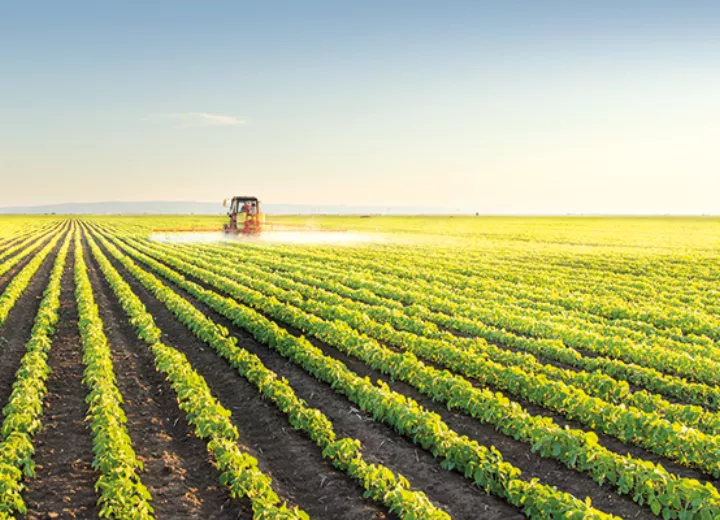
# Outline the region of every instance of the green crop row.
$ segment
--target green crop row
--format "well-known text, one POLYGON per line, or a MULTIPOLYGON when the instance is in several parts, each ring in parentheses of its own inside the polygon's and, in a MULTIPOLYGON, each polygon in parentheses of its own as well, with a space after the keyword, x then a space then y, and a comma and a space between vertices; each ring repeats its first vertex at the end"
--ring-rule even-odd
MULTIPOLYGON (((561 428, 550 419, 531 416, 517 404, 487 390, 479 390, 461 378, 425 365, 410 354, 401 354, 382 347, 369 337, 359 334, 343 322, 326 321, 302 312, 270 296, 245 287, 202 268, 192 266, 187 262, 153 250, 152 255, 185 272, 221 289, 229 294, 275 318, 312 334, 329 344, 364 361, 372 367, 411 384, 434 399, 463 410, 472 416, 496 426, 500 431, 531 444, 541 455, 558 459, 570 467, 589 472, 595 480, 601 483, 608 481, 615 485, 621 493, 629 494, 640 504, 646 504, 657 514, 662 514, 668 518, 678 518, 681 514, 688 518, 701 518, 709 512, 720 514, 720 496, 711 485, 704 486, 695 480, 678 478, 650 462, 621 456, 598 445, 596 436, 579 431, 561 428)), ((163 275, 173 275, 144 254, 138 258, 154 268, 163 269, 163 275)), ((255 286, 263 283, 255 276, 247 280, 255 286)), ((193 292, 192 286, 177 278, 179 284, 193 292)), ((214 270, 223 269, 213 262, 214 270)), ((358 320, 368 320, 360 313, 358 320)), ((333 306, 342 313, 346 312, 338 306, 333 306)), ((460 363, 469 361, 460 356, 460 363)), ((191 256, 190 262, 200 261, 191 256)))
POLYGON ((13 235, 0 240, 0 247, 5 247, 4 251, 0 252, 0 265, 9 256, 26 245, 30 243, 35 239, 51 230, 49 226, 44 226, 39 229, 33 229, 16 233, 13 235))
POLYGON ((52 233, 48 232, 34 232, 27 238, 9 248, 0 255, 0 275, 4 274, 40 246, 43 240, 47 238, 52 233))
MULTIPOLYGON (((643 269, 642 277, 634 276, 628 278, 635 284, 650 277, 652 281, 648 291, 634 291, 623 282, 623 274, 604 266, 596 269, 601 273, 588 281, 587 262, 592 262, 593 256, 582 258, 581 269, 570 269, 563 274, 563 266, 553 262, 544 267, 546 261, 554 259, 554 255, 544 255, 542 264, 525 257, 517 258, 517 250, 508 254, 494 249, 491 256, 484 252, 473 262, 471 252, 464 248, 460 257, 451 249, 449 255, 443 248, 420 248, 418 252, 409 247, 385 246, 379 251, 354 249, 351 258, 340 252, 317 248, 303 247, 301 252, 288 248, 282 248, 282 254, 298 258, 304 263, 312 260, 333 264, 354 270, 368 268, 374 272, 383 272, 456 295, 461 294, 475 299, 480 298, 487 288, 493 288, 493 299, 508 292, 526 295, 528 299, 545 306, 550 302, 568 311, 589 313, 616 325, 618 320, 651 325, 658 335, 682 338, 689 334, 709 341, 705 334, 720 340, 720 324, 712 316, 710 309, 717 300, 702 298, 690 312, 682 305, 687 302, 695 302, 698 295, 708 295, 705 281, 688 274, 681 279, 676 276, 655 277, 656 261, 650 269, 643 269), (685 294, 682 301, 675 300, 674 296, 681 292, 685 294), (642 304, 652 300, 652 305, 642 304), (665 303, 663 297, 671 298, 665 303)), ((254 245, 248 246, 264 252, 275 249, 254 245)), ((623 262, 631 263, 631 258, 623 258, 623 262)), ((242 244, 242 250, 246 249, 249 244, 242 244)), ((646 325, 638 330, 648 330, 646 325)))
MULTIPOLYGON (((608 334, 625 338, 638 344, 648 344, 710 358, 720 362, 720 351, 710 338, 693 334, 684 335, 672 329, 657 329, 646 322, 620 318, 611 320, 577 309, 571 310, 555 303, 548 303, 558 295, 566 296, 568 292, 566 287, 555 277, 539 280, 531 286, 513 281, 500 280, 500 274, 506 266, 501 267, 494 267, 475 276, 482 276, 482 284, 474 286, 470 289, 460 282, 447 286, 416 279, 412 280, 416 287, 425 293, 442 294, 454 303, 474 305, 477 301, 492 301, 494 305, 502 305, 506 310, 522 314, 530 312, 533 318, 543 322, 554 322, 562 326, 569 320, 574 326, 604 335, 608 334), (554 285, 547 285, 547 280, 552 279, 554 285)), ((326 267, 329 259, 334 267, 330 267, 329 272, 347 273, 348 269, 338 269, 343 266, 342 259, 332 255, 321 267, 326 267)), ((305 258, 296 258, 293 265, 314 266, 320 267, 316 261, 312 262, 305 258)), ((268 251, 264 251, 262 255, 254 255, 250 258, 266 259, 268 251)), ((708 310, 710 302, 701 304, 696 308, 708 310)), ((598 299, 598 295, 593 293, 593 299, 598 299)), ((611 280, 615 288, 615 277, 611 280)), ((658 291, 654 291, 653 295, 654 299, 658 291)))
MULTIPOLYGON (((386 324, 381 324, 374 320, 379 314, 387 320, 387 314, 378 309, 363 308, 351 300, 343 299, 324 291, 310 289, 305 295, 287 290, 296 288, 279 276, 256 271, 246 274, 237 271, 234 265, 217 258, 208 261, 197 255, 184 256, 172 251, 169 255, 175 262, 184 261, 231 279, 326 320, 339 320, 370 336, 395 347, 408 350, 420 358, 439 364, 461 374, 510 392, 536 404, 557 411, 594 429, 598 429, 625 442, 631 442, 686 465, 693 466, 720 477, 720 438, 662 420, 655 414, 648 414, 636 409, 610 404, 597 398, 588 397, 583 391, 547 377, 526 372, 518 367, 507 367, 443 341, 420 337, 414 334, 398 331, 386 324)), ((233 296, 238 297, 243 295, 236 290, 233 296)), ((172 263, 177 268, 182 264, 172 263)), ((162 246, 154 246, 155 251, 162 246)))
MULTIPOLYGON (((379 382, 375 385, 352 372, 340 361, 324 355, 322 351, 303 338, 298 338, 250 309, 186 280, 183 276, 120 242, 114 242, 123 249, 233 321, 237 325, 249 331, 260 341, 271 346, 322 381, 326 382, 376 419, 388 424, 443 461, 443 467, 456 470, 488 492, 504 498, 524 511, 530 518, 609 518, 609 516, 591 507, 589 501, 583 502, 568 494, 534 480, 527 481, 520 478, 521 471, 503 460, 502 454, 493 447, 488 448, 451 430, 437 414, 427 411, 412 399, 391 390, 386 384, 379 382)), ((129 266, 127 257, 118 254, 117 259, 129 266)), ((259 295, 264 303, 272 306, 272 299, 259 295)), ((439 389, 443 382, 428 381, 439 389)))
MULTIPOLYGON (((386 506, 403 519, 422 519, 449 520, 450 516, 433 505, 424 493, 411 490, 408 480, 381 464, 370 464, 363 457, 359 440, 347 437, 338 438, 331 422, 320 410, 308 407, 304 401, 298 398, 290 385, 265 366, 258 357, 237 346, 236 340, 228 336, 227 331, 210 320, 185 300, 166 288, 153 277, 127 262, 133 273, 147 287, 190 329, 225 358, 267 398, 286 414, 293 428, 303 431, 321 448, 323 457, 328 459, 339 469, 360 483, 366 491, 366 496, 386 506)), ((114 286, 122 287, 126 302, 131 300, 131 291, 90 238, 92 249, 108 278, 114 286)), ((142 305, 133 294, 136 310, 132 319, 136 322, 147 324, 147 329, 152 329, 153 320, 149 314, 139 312, 142 305)), ((143 338, 150 342, 156 338, 143 338)))
POLYGON ((70 223, 66 222, 62 222, 44 226, 30 231, 20 236, 21 240, 14 245, 5 250, 0 256, 0 275, 5 273, 31 252, 37 249, 41 243, 49 237, 68 229, 70 223), (10 256, 18 252, 20 251, 19 256, 7 260, 10 256))
MULTIPOLYGON (((482 273, 456 272, 456 261, 436 261, 429 265, 424 262, 412 261, 413 253, 402 248, 402 255, 379 255, 368 252, 357 251, 349 258, 341 253, 324 251, 296 255, 304 262, 308 255, 322 259, 327 263, 341 265, 353 269, 365 269, 408 281, 436 296, 449 298, 454 301, 469 302, 488 299, 497 302, 523 292, 520 281, 515 274, 509 275, 507 283, 497 284, 507 269, 488 266, 482 273), (488 292, 488 287, 496 288, 488 292)), ((589 349, 595 352, 605 351, 626 360, 633 353, 632 349, 623 348, 636 343, 628 338, 614 337, 618 331, 614 321, 606 327, 588 322, 579 325, 578 315, 574 313, 566 318, 554 314, 535 312, 527 305, 513 309, 507 305, 503 305, 504 314, 521 318, 533 313, 534 324, 540 327, 535 333, 550 337, 565 333, 564 339, 569 345, 589 349), (609 331, 613 334, 612 341, 607 343, 597 340, 609 331), (553 324, 554 319, 562 321, 553 324)), ((676 342, 668 338, 655 345, 657 338, 650 338, 643 342, 643 347, 656 349, 661 353, 669 347, 680 351, 666 351, 665 369, 672 372, 675 363, 682 370, 688 366, 682 359, 687 349, 703 352, 718 352, 713 343, 708 347, 686 343, 676 342)), ((533 284, 531 291, 542 291, 543 302, 552 301, 554 296, 566 297, 569 291, 567 286, 555 276, 555 271, 544 280, 533 284), (546 280, 554 280, 548 288, 546 280)), ((707 315, 702 319, 713 322, 703 324, 702 332, 720 337, 720 326, 707 315)), ((706 306, 698 306, 692 314, 683 313, 683 323, 700 323, 699 309, 706 306)), ((632 306, 621 302, 615 303, 614 312, 632 313, 635 299, 632 306)), ((679 314, 682 308, 676 306, 665 312, 669 315, 679 314)), ((605 301, 596 294, 592 294, 592 302, 605 301)), ((641 362, 642 358, 631 358, 635 362, 641 362)), ((583 287, 579 286, 572 291, 582 291, 583 287)), ((706 377, 712 377, 712 373, 707 371, 706 377)), ((620 318, 626 314, 617 314, 620 318)), ((685 375, 693 376, 691 372, 685 375)))
POLYGON ((62 235, 62 233, 56 233, 50 241, 44 248, 34 255, 32 259, 11 281, 0 296, 0 326, 2 326, 6 320, 10 311, 27 288, 33 277, 49 254, 52 252, 62 235))
POLYGON ((56 258, 48 285, 45 291, 36 316, 30 338, 26 345, 26 352, 22 357, 10 397, 3 410, 3 417, 0 445, 0 518, 7 519, 15 518, 15 514, 25 514, 27 509, 22 496, 24 478, 34 477, 35 473, 33 436, 41 427, 41 418, 43 410, 43 403, 47 390, 45 382, 50 371, 47 361, 57 321, 60 302, 61 283, 71 237, 67 235, 56 258))
MULTIPOLYGON (((706 280, 689 272, 664 273, 656 262, 651 268, 641 268, 642 276, 611 270, 609 277, 607 265, 593 266, 592 257, 582 259, 581 263, 567 266, 556 263, 547 266, 512 257, 505 262, 489 262, 487 257, 473 263, 468 257, 460 267, 457 258, 434 259, 431 265, 440 268, 443 283, 466 285, 467 289, 463 293, 469 296, 476 296, 487 287, 494 287, 500 292, 510 291, 515 294, 523 294, 531 301, 544 305, 553 304, 567 311, 592 314, 615 325, 622 319, 628 324, 639 323, 652 326, 656 334, 666 337, 692 335, 707 339, 718 338, 720 324, 712 315, 713 305, 717 311, 717 301, 707 297, 706 280), (558 287, 572 287, 572 292, 558 289, 558 287), (686 303, 692 304, 693 310, 686 309, 686 303), (480 278, 483 283, 475 283, 480 278)), ((409 267, 428 263, 410 252, 401 258, 402 266, 409 267)), ((433 282, 440 280, 433 272, 433 282)), ((637 330, 647 330, 646 326, 637 330)))
POLYGON ((288 508, 280 499, 272 487, 272 479, 258 468, 258 461, 248 453, 241 451, 237 443, 239 435, 231 420, 231 412, 225 408, 213 397, 205 379, 196 372, 183 354, 161 342, 161 331, 136 295, 110 263, 90 237, 86 235, 91 251, 106 279, 140 338, 148 344, 154 356, 156 369, 165 375, 176 394, 180 409, 185 412, 188 421, 195 429, 195 434, 206 442, 207 448, 220 473, 220 482, 229 488, 231 495, 237 498, 248 497, 251 502, 255 519, 309 519, 308 515, 297 508, 288 508))
MULTIPOLYGON (((705 411, 701 407, 671 403, 659 396, 645 391, 631 392, 628 383, 622 383, 602 373, 569 370, 538 362, 533 356, 517 353, 488 344, 485 340, 462 338, 437 328, 438 322, 445 327, 451 327, 458 320, 444 314, 437 316, 421 306, 403 307, 398 301, 379 297, 365 286, 360 289, 348 287, 331 279, 326 273, 312 269, 312 275, 302 273, 307 270, 300 263, 290 264, 280 278, 275 262, 254 258, 245 258, 241 272, 252 277, 268 277, 268 272, 273 273, 272 283, 289 291, 296 291, 308 299, 319 299, 326 303, 343 308, 353 308, 382 323, 389 323, 395 328, 435 340, 439 340, 470 351, 480 357, 509 366, 516 366, 534 374, 541 374, 553 380, 562 381, 613 404, 624 404, 648 413, 657 413, 672 421, 676 421, 712 435, 720 431, 720 414, 705 411), (260 264, 268 270, 261 270, 250 264, 260 264), (426 317, 430 313, 430 320, 425 320, 421 313, 426 317)), ((231 268, 230 272, 237 271, 237 266, 217 249, 201 247, 200 251, 213 263, 231 268)), ((372 330, 379 330, 382 335, 379 340, 393 340, 386 335, 393 332, 385 328, 373 327, 368 333, 372 334, 372 330)), ((361 325, 370 326, 369 322, 362 321, 361 325)), ((163 246, 163 251, 173 251, 163 246)), ((399 337, 400 347, 404 337, 399 337)), ((416 294, 419 300, 422 294, 416 294)))
MULTIPOLYGON (((380 306, 381 321, 389 320, 395 327, 450 342, 486 355, 493 360, 506 365, 517 366, 573 385, 592 395, 616 404, 626 404, 647 412, 656 412, 671 420, 693 427, 710 434, 720 433, 720 414, 706 411, 700 406, 671 403, 660 396, 643 390, 632 392, 626 381, 619 381, 604 373, 565 369, 549 364, 542 364, 532 355, 515 352, 489 344, 482 338, 461 338, 446 331, 438 331, 438 325, 461 332, 480 335, 492 334, 491 339, 529 350, 535 342, 496 329, 492 331, 477 320, 453 316, 451 308, 446 310, 451 314, 433 312, 422 305, 403 306, 399 301, 375 295, 368 283, 348 281, 348 276, 334 276, 326 270, 310 268, 297 262, 283 267, 283 274, 291 279, 320 288, 372 305, 380 306), (397 308, 404 313, 391 312, 387 309, 397 308), (413 317, 407 321, 402 315, 413 317)), ((278 268, 275 262, 253 257, 246 260, 245 269, 248 262, 257 263, 276 272, 278 268)), ((410 291, 417 302, 423 302, 424 293, 420 291, 410 291)), ((217 258, 224 261, 227 257, 217 250, 210 249, 217 258)))
MULTIPOLYGON (((487 263, 483 257, 478 262, 482 267, 478 270, 463 269, 450 279, 437 280, 438 267, 446 278, 460 259, 467 261, 467 253, 463 252, 463 256, 451 262, 432 263, 432 283, 416 276, 409 280, 423 290, 438 290, 457 301, 461 296, 467 301, 490 300, 507 308, 523 312, 528 309, 542 312, 542 321, 571 319, 574 324, 592 328, 612 325, 612 333, 638 342, 649 341, 672 349, 709 356, 720 361, 720 354, 711 338, 690 333, 686 335, 673 329, 659 329, 647 322, 625 318, 610 319, 579 308, 571 308, 561 305, 568 296, 566 284, 571 282, 558 277, 559 266, 551 266, 552 271, 538 277, 537 264, 533 263, 529 266, 513 265, 509 270, 507 262, 487 263), (481 284, 471 283, 478 278, 482 280, 481 284), (553 285, 546 284, 551 278, 553 285)), ((285 248, 263 248, 260 255, 250 255, 256 258, 276 257, 291 258, 304 266, 315 266, 346 273, 360 268, 359 264, 345 265, 343 256, 329 252, 314 252, 301 255, 288 252, 285 248)), ((401 257, 395 257, 399 253, 391 248, 386 263, 408 269, 421 275, 428 271, 420 266, 428 264, 429 256, 434 259, 434 250, 424 251, 421 258, 404 248, 401 257)), ((592 302, 606 302, 606 298, 617 297, 618 275, 608 279, 606 275, 592 286, 592 302), (612 290, 598 295, 599 285, 609 284, 612 290)), ((709 310, 714 302, 706 298, 695 308, 709 310)), ((651 286, 653 300, 657 301, 663 293, 656 286, 651 286)), ((581 284, 572 288, 572 294, 585 290, 588 284, 587 279, 581 284)), ((369 257, 360 251, 353 251, 352 260, 369 257)), ((247 250, 257 251, 243 244, 242 258, 247 258, 247 250)), ((628 307, 626 302, 615 302, 615 306, 628 307)), ((633 302, 648 295, 632 297, 633 302)), ((707 294, 707 290, 698 290, 696 294, 707 294)), ((377 261, 379 255, 372 255, 372 260, 377 261)), ((233 249, 225 247, 225 253, 233 249)), ((368 269, 378 275, 377 270, 368 269)))
MULTIPOLYGON (((493 327, 475 318, 460 317, 456 314, 457 306, 446 297, 437 297, 425 288, 419 289, 416 283, 395 278, 386 279, 376 273, 356 269, 356 274, 345 272, 339 276, 343 282, 399 302, 405 306, 405 311, 440 325, 502 344, 591 372, 597 371, 676 399, 715 409, 720 408, 720 390, 713 386, 694 383, 678 377, 664 374, 654 369, 605 357, 585 357, 556 339, 526 337, 508 332, 505 327, 493 327)), ((255 262, 254 256, 244 255, 242 261, 255 262)), ((486 300, 483 304, 495 310, 495 303, 486 300)), ((497 308, 495 315, 501 314, 503 309, 497 308)), ((333 274, 329 272, 325 277, 332 278, 333 274)))
MULTIPOLYGON (((471 265, 454 272, 464 277, 483 276, 483 285, 473 284, 466 294, 471 295, 488 283, 502 291, 509 290, 527 295, 528 299, 545 305, 552 303, 572 312, 589 312, 614 324, 623 319, 653 325, 658 333, 673 333, 678 329, 701 334, 712 333, 717 330, 717 322, 701 313, 676 312, 682 309, 682 303, 692 302, 698 309, 703 309, 711 300, 704 298, 703 281, 688 273, 684 276, 668 275, 655 265, 652 269, 643 269, 643 277, 639 279, 635 273, 613 272, 610 278, 606 267, 595 267, 590 259, 584 259, 581 270, 574 266, 551 265, 542 272, 538 272, 538 266, 517 260, 510 270, 506 264, 496 266, 484 261, 480 270, 471 265), (561 285, 571 286, 579 298, 568 292, 557 291, 555 280, 561 285), (667 309, 668 305, 675 308, 676 316, 671 316, 667 309), (643 305, 644 301, 653 301, 653 306, 643 305), (546 283, 551 273, 554 284, 546 283), (683 301, 676 298, 678 293, 683 293, 683 301), (641 305, 627 305, 628 302, 637 302, 641 305)), ((449 267, 447 262, 443 262, 443 267, 449 267)))
POLYGON ((79 231, 75 236, 75 256, 74 275, 76 287, 75 294, 79 318, 78 324, 83 346, 84 382, 87 387, 88 420, 92 435, 94 458, 92 466, 99 474, 95 487, 98 493, 99 517, 122 520, 140 520, 153 518, 150 493, 141 481, 137 471, 142 470, 143 465, 136 455, 125 425, 126 417, 122 407, 122 396, 116 384, 111 353, 95 301, 84 258, 79 231))

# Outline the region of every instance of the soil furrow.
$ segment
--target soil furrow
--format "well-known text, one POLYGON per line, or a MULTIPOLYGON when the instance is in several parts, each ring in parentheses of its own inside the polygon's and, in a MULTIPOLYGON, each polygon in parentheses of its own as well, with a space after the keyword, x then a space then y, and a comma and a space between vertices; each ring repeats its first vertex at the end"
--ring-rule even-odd
MULTIPOLYGON (((577 367, 539 355, 534 356, 542 363, 577 372, 581 370, 577 367)), ((594 358, 603 357, 602 354, 580 347, 576 347, 565 345, 587 358, 594 358)), ((535 340, 542 340, 543 337, 515 330, 508 329, 509 332, 521 338, 535 340)), ((442 330, 447 331, 459 337, 470 338, 476 338, 476 335, 462 332, 440 325, 437 326, 442 330)), ((488 341, 488 343, 502 349, 514 352, 524 352, 520 349, 492 341, 488 341)), ((669 401, 675 403, 688 404, 671 396, 663 396, 669 401)), ((630 387, 632 391, 637 391, 643 389, 644 387, 630 383, 630 387)), ((287 269, 276 269, 281 275, 285 276, 287 269)), ((365 303, 352 297, 347 298, 360 303, 365 303)), ((675 376, 673 372, 662 372, 666 375, 675 376)), ((603 356, 612 359, 620 359, 614 356, 603 356)), ((295 279, 290 277, 291 280, 301 283, 306 283, 295 279)), ((492 326, 492 324, 485 323, 485 325, 492 326)), ((408 305, 403 302, 399 302, 406 306, 408 305)), ((307 284, 313 286, 312 282, 307 284)))
POLYGON ((0 329, 0 409, 6 405, 12 391, 12 386, 16 379, 16 374, 21 359, 26 351, 25 345, 30 338, 35 318, 45 290, 49 282, 50 275, 59 247, 59 243, 51 253, 47 256, 14 306, 10 311, 6 320, 0 329))
POLYGON ((144 303, 163 333, 163 340, 185 354, 193 366, 206 380, 213 393, 225 407, 233 413, 232 419, 240 434, 240 442, 258 461, 261 469, 273 477, 273 486, 282 497, 299 506, 313 518, 328 519, 352 519, 386 518, 391 516, 386 509, 363 497, 362 488, 322 458, 319 448, 305 435, 292 429, 289 425, 286 416, 270 402, 262 398, 255 386, 243 378, 208 346, 196 337, 160 302, 141 285, 124 267, 105 251, 110 261, 144 303))
POLYGON ((83 372, 81 340, 78 329, 78 317, 74 294, 74 284, 72 272, 73 245, 71 244, 63 276, 58 325, 48 360, 51 370, 47 383, 48 390, 42 422, 43 427, 34 438, 37 477, 29 481, 24 495, 28 508, 27 520, 38 520, 50 518, 97 518, 96 495, 94 488, 97 476, 91 466, 93 457, 91 437, 85 422, 87 407, 85 402, 86 390, 82 383, 83 372))
MULTIPOLYGON (((378 371, 372 369, 359 360, 352 358, 313 338, 307 337, 310 341, 327 355, 341 361, 362 377, 368 377, 373 380, 379 379, 389 384, 392 389, 414 399, 428 409, 441 415, 451 428, 487 446, 494 445, 503 453, 506 459, 522 470, 526 478, 536 477, 574 495, 579 498, 590 497, 596 507, 604 511, 631 518, 653 518, 652 512, 634 503, 630 497, 619 495, 601 487, 586 474, 577 472, 568 468, 560 462, 540 457, 532 452, 529 445, 497 432, 492 425, 483 424, 459 411, 447 410, 444 405, 433 401, 405 383, 392 381, 378 371)), ((244 344, 253 342, 250 336, 227 319, 163 278, 163 282, 184 296, 207 316, 226 327, 241 339, 244 344)), ((265 316, 295 335, 302 335, 300 331, 286 324, 265 316)), ((273 356, 266 347, 262 347, 257 353, 264 360, 273 356)), ((210 290, 217 290, 197 279, 190 277, 187 278, 210 290)), ((528 412, 548 414, 547 410, 533 406, 528 412)), ((369 415, 359 412, 366 420, 366 426, 374 422, 369 415)), ((290 372, 286 369, 277 371, 290 380, 290 372)), ((415 473, 409 472, 405 475, 414 482, 415 473)), ((341 396, 346 408, 354 406, 341 396)), ((442 479, 448 478, 452 472, 443 472, 442 479)), ((286 366, 293 365, 288 361, 282 361, 286 366)), ((428 495, 433 498, 432 492, 428 491, 428 495)), ((301 395, 307 400, 308 395, 301 395)))
MULTIPOLYGON (((17 273, 19 273, 33 258, 52 238, 49 236, 36 248, 35 252, 31 253, 21 260, 9 270, 0 276, 0 295, 5 290, 17 273)), ((23 253, 21 251, 17 251, 13 256, 23 253)))
MULTIPOLYGON (((640 385, 625 380, 619 377, 608 374, 603 370, 599 371, 619 381, 627 381, 630 391, 635 392, 643 390, 661 395, 663 399, 675 404, 693 405, 689 401, 651 389, 646 385, 640 385)), ((583 369, 564 362, 552 359, 547 356, 531 353, 540 363, 575 372, 581 372, 583 369)), ((490 344, 501 349, 520 354, 529 353, 524 350, 501 343, 485 340, 490 344)), ((458 331, 451 328, 443 327, 438 327, 458 337, 474 339, 480 337, 475 335, 458 331)), ((531 336, 514 333, 516 335, 527 338, 534 339, 531 336)), ((588 358, 596 358, 602 356, 597 355, 587 355, 588 358)), ((705 408, 709 411, 713 411, 713 408, 705 408)), ((585 356, 585 353, 578 351, 581 355, 585 356)), ((673 373, 669 375, 675 376, 673 373)))
MULTIPOLYGON (((650 451, 642 447, 623 442, 614 437, 599 431, 590 429, 578 421, 569 419, 557 412, 532 403, 516 395, 502 390, 492 385, 484 385, 472 378, 463 376, 475 386, 479 388, 488 388, 494 392, 501 392, 524 407, 531 414, 550 418, 562 427, 568 427, 584 431, 592 431, 596 433, 602 444, 609 449, 622 455, 629 453, 634 457, 651 461, 680 476, 699 480, 704 482, 717 483, 714 479, 698 470, 686 467, 674 461, 650 451)), ((307 337, 311 342, 323 350, 328 355, 340 359, 358 373, 373 379, 382 379, 392 386, 396 384, 420 397, 415 399, 427 405, 428 409, 438 405, 404 383, 392 382, 378 371, 369 368, 363 362, 345 355, 337 350, 313 338, 307 337)), ((299 337, 302 332, 286 324, 273 320, 269 315, 264 316, 280 325, 299 337)), ((429 361, 423 360, 426 364, 442 370, 458 373, 438 364, 429 361)), ((190 277, 195 282, 208 289, 218 291, 214 288, 198 279, 190 277)), ((402 352, 401 350, 385 344, 382 340, 376 340, 382 345, 396 352, 402 352)), ((444 416, 448 411, 441 404, 437 412, 444 416)), ((463 415, 461 411, 455 415, 463 415)), ((448 418, 450 424, 454 420, 448 418)), ((504 348, 501 344, 497 346, 504 348)))
POLYGON ((288 380, 298 395, 312 406, 322 410, 334 424, 337 432, 360 440, 369 461, 384 464, 409 478, 414 487, 425 492, 431 500, 457 519, 473 518, 479 511, 483 511, 483 518, 523 518, 521 513, 502 500, 486 494, 458 473, 444 471, 430 453, 417 447, 409 440, 398 434, 391 428, 375 421, 340 394, 273 350, 259 343, 246 332, 234 326, 231 322, 171 283, 163 280, 167 285, 187 299, 199 310, 218 323, 229 328, 237 339, 240 346, 258 356, 267 367, 288 380))
POLYGON ((23 240, 27 238, 28 235, 24 235, 22 236, 15 236, 2 240, 0 244, 0 257, 9 249, 15 246, 23 240))
POLYGON ((85 255, 96 301, 113 354, 113 363, 118 385, 124 400, 123 407, 128 419, 127 428, 137 454, 144 464, 142 480, 152 495, 152 504, 158 518, 187 519, 193 518, 222 519, 252 518, 252 510, 248 500, 234 500, 218 481, 219 475, 209 459, 204 442, 193 434, 193 430, 178 407, 173 389, 161 374, 154 369, 154 358, 148 346, 137 337, 127 317, 87 247, 85 247, 85 255))
MULTIPOLYGON (((469 381, 477 388, 487 388, 494 392, 501 392, 519 404, 531 414, 550 418, 560 426, 595 433, 602 444, 607 448, 622 455, 629 454, 636 458, 648 460, 661 465, 666 469, 682 477, 695 479, 705 482, 716 483, 712 478, 698 470, 686 467, 674 461, 654 453, 642 447, 623 442, 616 438, 598 430, 594 430, 577 421, 568 419, 559 413, 531 402, 515 394, 507 392, 491 384, 484 384, 471 377, 464 376, 437 363, 431 361, 423 360, 425 364, 440 370, 447 370, 455 374, 460 375, 469 381)), ((380 341, 378 342, 396 352, 401 352, 401 350, 385 344, 380 341)), ((309 338, 323 348, 329 348, 319 341, 309 338)), ((295 335, 300 335, 300 331, 294 330, 295 335)))
MULTIPOLYGON (((545 356, 536 354, 532 354, 540 363, 575 372, 581 371, 582 369, 564 362, 555 360, 545 356)), ((439 329, 450 333, 461 338, 480 338, 477 335, 460 331, 436 323, 439 329)), ((486 340, 489 344, 501 349, 516 353, 528 353, 521 349, 497 342, 486 340)), ((281 275, 287 277, 293 281, 315 287, 312 283, 298 280, 289 276, 286 268, 278 269, 269 268, 269 272, 276 272, 281 275)), ((595 358, 602 356, 596 353, 575 349, 569 346, 582 355, 588 358, 595 358)), ((654 391, 643 386, 628 382, 631 391, 635 392, 645 389, 653 393, 654 391)), ((543 339, 532 335, 516 331, 509 331, 517 336, 526 339, 543 339)), ((673 396, 662 395, 664 398, 672 403, 683 404, 690 404, 673 396)), ((365 302, 351 296, 342 295, 355 302, 365 304, 365 302)), ((395 299, 405 307, 407 303, 395 299)), ((622 379, 615 377, 615 379, 622 380, 622 379)))

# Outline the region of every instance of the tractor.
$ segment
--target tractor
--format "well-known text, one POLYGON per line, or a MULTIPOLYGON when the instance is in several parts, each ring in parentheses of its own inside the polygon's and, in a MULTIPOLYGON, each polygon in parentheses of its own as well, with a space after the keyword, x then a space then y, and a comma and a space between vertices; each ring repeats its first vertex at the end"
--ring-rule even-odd
MULTIPOLYGON (((227 234, 243 234, 250 235, 259 234, 262 230, 262 216, 260 212, 260 202, 257 197, 243 196, 235 196, 230 201, 230 207, 227 214, 229 218, 229 223, 223 226, 223 231, 227 234)), ((227 207, 227 199, 223 202, 223 206, 227 207)))

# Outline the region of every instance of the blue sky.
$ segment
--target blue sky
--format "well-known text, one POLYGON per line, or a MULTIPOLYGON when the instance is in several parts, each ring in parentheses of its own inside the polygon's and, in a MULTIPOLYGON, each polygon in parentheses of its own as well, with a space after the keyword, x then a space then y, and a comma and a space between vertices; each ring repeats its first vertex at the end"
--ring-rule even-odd
POLYGON ((445 206, 500 213, 720 213, 720 66, 720 2, 607 1, 603 2, 374 2, 0 2, 0 206, 103 200, 219 200, 236 193, 250 193, 274 203, 445 206))

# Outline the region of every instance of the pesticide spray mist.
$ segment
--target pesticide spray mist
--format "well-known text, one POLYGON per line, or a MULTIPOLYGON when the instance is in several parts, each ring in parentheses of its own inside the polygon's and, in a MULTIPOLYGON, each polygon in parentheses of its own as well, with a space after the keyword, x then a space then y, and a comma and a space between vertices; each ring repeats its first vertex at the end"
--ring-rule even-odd
POLYGON ((153 240, 168 243, 179 243, 184 244, 197 243, 242 242, 262 244, 264 243, 322 245, 351 245, 369 243, 387 242, 386 237, 374 234, 338 231, 268 231, 255 236, 247 235, 235 235, 222 233, 198 232, 154 233, 149 238, 153 240))

